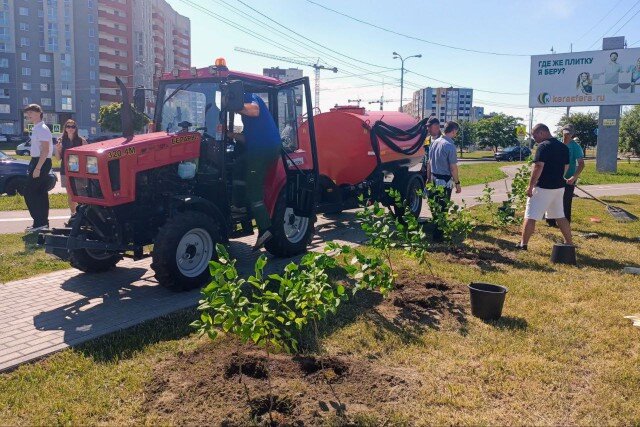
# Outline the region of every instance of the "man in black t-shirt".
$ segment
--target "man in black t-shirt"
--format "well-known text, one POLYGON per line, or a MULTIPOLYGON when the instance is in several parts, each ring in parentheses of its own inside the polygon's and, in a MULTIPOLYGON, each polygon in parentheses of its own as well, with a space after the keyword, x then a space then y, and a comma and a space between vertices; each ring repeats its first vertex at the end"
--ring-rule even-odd
POLYGON ((516 247, 520 249, 527 249, 528 242, 535 229, 535 224, 545 216, 550 219, 555 219, 563 235, 565 244, 573 245, 571 234, 570 225, 564 214, 563 199, 565 182, 564 175, 569 166, 569 150, 564 144, 552 136, 547 126, 543 124, 537 124, 532 131, 532 136, 539 145, 534 159, 534 164, 527 192, 527 201, 521 241, 516 247))

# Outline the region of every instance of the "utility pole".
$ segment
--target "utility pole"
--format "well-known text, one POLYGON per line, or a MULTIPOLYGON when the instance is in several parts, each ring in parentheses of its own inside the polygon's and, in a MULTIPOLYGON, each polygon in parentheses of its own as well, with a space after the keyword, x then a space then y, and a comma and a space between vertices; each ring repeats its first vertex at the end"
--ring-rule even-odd
POLYGON ((394 51, 392 54, 394 55, 392 59, 400 59, 401 61, 401 87, 400 102, 400 106, 399 111, 402 111, 403 95, 404 72, 404 62, 409 59, 412 58, 420 58, 423 56, 420 54, 414 55, 403 58, 401 55, 394 51))

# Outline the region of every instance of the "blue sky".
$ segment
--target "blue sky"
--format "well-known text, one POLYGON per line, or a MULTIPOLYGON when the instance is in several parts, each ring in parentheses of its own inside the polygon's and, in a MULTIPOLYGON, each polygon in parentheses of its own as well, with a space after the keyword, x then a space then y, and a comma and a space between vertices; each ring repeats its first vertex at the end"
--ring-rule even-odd
MULTIPOLYGON (((404 56, 422 53, 422 58, 413 58, 404 63, 409 71, 405 76, 405 100, 419 86, 449 86, 410 71, 455 85, 474 88, 474 105, 484 106, 486 111, 504 112, 528 119, 529 57, 483 54, 443 47, 393 34, 356 22, 305 0, 241 0, 257 11, 324 47, 319 46, 286 30, 235 0, 168 0, 174 8, 192 20, 192 63, 197 66, 209 65, 219 56, 225 57, 231 69, 260 73, 264 66, 290 66, 285 63, 233 51, 235 46, 315 62, 319 57, 324 64, 340 69, 339 73, 322 72, 321 110, 325 111, 335 103, 346 104, 348 99, 375 100, 383 94, 387 99, 400 100, 400 61, 391 59, 393 50, 404 56), (267 22, 282 33, 253 22, 250 17, 267 22), (246 28, 235 28, 210 15, 214 13, 233 25, 246 28), (209 11, 197 10, 195 3, 209 11), (507 92, 511 94, 498 94, 489 92, 507 92)), ((640 48, 640 0, 563 0, 509 1, 505 0, 465 1, 371 0, 312 0, 318 3, 359 19, 407 35, 460 48, 518 55, 548 54, 553 46, 556 52, 568 52, 573 42, 573 51, 600 50, 602 36, 625 35, 629 45, 640 48)), ((559 109, 536 109, 534 120, 554 124, 565 110, 559 109)), ((399 102, 387 102, 385 109, 397 109, 399 102)), ((312 68, 302 67, 306 75, 313 76, 312 68)))

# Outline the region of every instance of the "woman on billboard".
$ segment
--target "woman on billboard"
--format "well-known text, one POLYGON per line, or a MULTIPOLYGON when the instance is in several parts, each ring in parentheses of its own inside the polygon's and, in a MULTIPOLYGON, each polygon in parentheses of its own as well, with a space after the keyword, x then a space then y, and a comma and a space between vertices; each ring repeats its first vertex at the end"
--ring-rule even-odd
POLYGON ((592 79, 590 73, 586 72, 583 72, 578 75, 577 81, 576 88, 577 89, 584 94, 592 94, 592 79))

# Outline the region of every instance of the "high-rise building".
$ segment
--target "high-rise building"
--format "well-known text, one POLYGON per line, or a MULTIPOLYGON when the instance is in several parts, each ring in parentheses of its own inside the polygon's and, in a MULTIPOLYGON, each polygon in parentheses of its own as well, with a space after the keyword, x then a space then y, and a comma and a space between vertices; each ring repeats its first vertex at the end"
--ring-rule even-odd
MULTIPOLYGON (((19 134, 24 130, 23 109, 30 102, 43 106, 45 122, 56 129, 69 118, 74 118, 78 123, 81 134, 91 137, 101 133, 98 123, 99 107, 122 99, 114 77, 119 76, 129 89, 139 86, 155 89, 154 78, 175 67, 186 68, 190 67, 190 21, 173 10, 165 0, 0 0, 0 133, 19 134)), ((153 112, 152 91, 149 95, 148 112, 153 112)))
POLYGON ((467 88, 434 88, 428 87, 414 92, 413 97, 413 101, 403 106, 403 112, 407 112, 420 120, 433 114, 443 123, 447 121, 469 121, 471 118, 471 111, 473 99, 473 89, 467 88))
POLYGON ((474 123, 479 121, 480 120, 485 117, 484 112, 484 107, 474 106, 471 111, 471 116, 470 121, 474 123))
POLYGON ((265 76, 272 77, 278 79, 283 82, 287 82, 293 80, 298 79, 303 77, 303 70, 296 68, 287 68, 287 69, 276 67, 269 68, 263 68, 263 75, 265 76))

